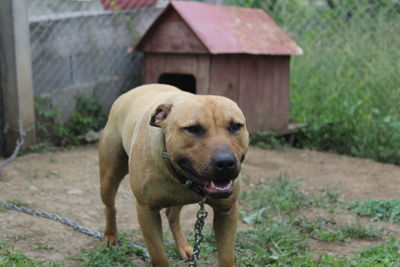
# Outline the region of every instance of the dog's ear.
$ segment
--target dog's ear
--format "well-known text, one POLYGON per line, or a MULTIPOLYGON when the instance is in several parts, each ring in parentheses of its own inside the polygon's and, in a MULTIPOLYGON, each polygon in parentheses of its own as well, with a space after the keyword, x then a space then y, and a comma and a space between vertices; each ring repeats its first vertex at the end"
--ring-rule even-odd
POLYGON ((172 104, 162 104, 160 105, 159 105, 151 116, 150 125, 156 127, 161 127, 161 123, 167 118, 171 110, 172 106, 172 104))

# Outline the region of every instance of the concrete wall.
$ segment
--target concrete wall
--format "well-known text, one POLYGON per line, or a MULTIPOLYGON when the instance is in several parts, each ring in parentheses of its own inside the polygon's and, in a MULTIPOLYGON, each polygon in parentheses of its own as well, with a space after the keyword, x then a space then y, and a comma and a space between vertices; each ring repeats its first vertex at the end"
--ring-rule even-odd
POLYGON ((141 54, 132 51, 139 37, 162 10, 158 8, 147 8, 134 10, 123 15, 105 11, 93 12, 77 12, 48 17, 43 16, 31 18, 30 27, 34 96, 46 96, 51 98, 54 107, 61 111, 62 119, 66 119, 75 106, 75 97, 77 93, 81 93, 98 98, 106 110, 120 94, 140 84, 141 80, 141 54), (129 22, 124 15, 129 15, 131 21, 129 22))
POLYGON ((52 15, 84 11, 102 11, 103 9, 100 0, 30 0, 26 3, 28 4, 29 16, 30 18, 34 18, 40 16, 52 15))
MULTIPOLYGON (((107 110, 120 94, 136 86, 141 84, 142 70, 141 54, 132 51, 138 39, 163 9, 169 1, 165 0, 160 0, 154 8, 140 8, 119 14, 104 10, 99 0, 27 0, 29 16, 34 96, 50 97, 53 107, 59 110, 63 121, 67 119, 70 112, 75 109, 75 94, 82 93, 97 98, 107 110), (126 19, 127 15, 130 19, 126 19)), ((205 2, 221 4, 223 0, 206 0, 205 2)))

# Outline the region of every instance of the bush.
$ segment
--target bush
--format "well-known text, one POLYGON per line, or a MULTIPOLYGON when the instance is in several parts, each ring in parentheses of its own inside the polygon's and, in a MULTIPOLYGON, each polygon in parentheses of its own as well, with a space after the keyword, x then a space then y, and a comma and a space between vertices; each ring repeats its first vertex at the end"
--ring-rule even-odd
POLYGON ((400 79, 399 73, 400 65, 400 51, 395 44, 400 44, 400 36, 397 31, 400 20, 400 2, 392 0, 354 0, 346 1, 328 0, 324 1, 226 0, 227 3, 251 7, 263 8, 294 38, 304 51, 304 55, 292 57, 291 68, 291 114, 294 121, 305 122, 310 126, 302 131, 297 137, 295 143, 297 147, 331 151, 361 157, 365 157, 391 163, 400 164, 400 79))
POLYGON ((65 146, 82 144, 86 142, 82 136, 91 131, 99 131, 104 125, 106 121, 106 114, 98 101, 90 97, 80 94, 76 95, 76 106, 74 111, 70 115, 69 119, 64 124, 60 123, 59 117, 60 115, 59 111, 52 107, 50 98, 44 97, 36 97, 35 100, 36 126, 36 130, 38 138, 40 144, 35 146, 35 148, 43 148, 42 144, 46 144, 58 146, 65 146))

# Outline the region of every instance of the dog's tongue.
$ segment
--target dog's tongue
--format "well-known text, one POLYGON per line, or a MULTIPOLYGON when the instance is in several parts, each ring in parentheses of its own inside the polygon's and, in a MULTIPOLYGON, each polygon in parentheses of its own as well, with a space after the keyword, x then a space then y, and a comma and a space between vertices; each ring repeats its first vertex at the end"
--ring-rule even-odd
POLYGON ((232 188, 233 180, 224 180, 220 181, 210 181, 205 184, 205 187, 204 187, 207 192, 212 194, 213 193, 228 193, 232 192, 232 188))

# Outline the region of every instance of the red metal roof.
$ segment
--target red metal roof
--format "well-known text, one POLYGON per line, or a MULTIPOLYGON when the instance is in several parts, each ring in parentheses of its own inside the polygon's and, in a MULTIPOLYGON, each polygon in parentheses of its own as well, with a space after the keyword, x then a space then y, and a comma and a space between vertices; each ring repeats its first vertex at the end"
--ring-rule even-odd
POLYGON ((267 13, 260 9, 243 8, 230 6, 222 6, 196 2, 176 1, 172 1, 166 9, 173 8, 182 18, 201 41, 211 54, 217 54, 235 53, 248 54, 287 55, 294 55, 303 54, 302 50, 273 20, 267 13))

